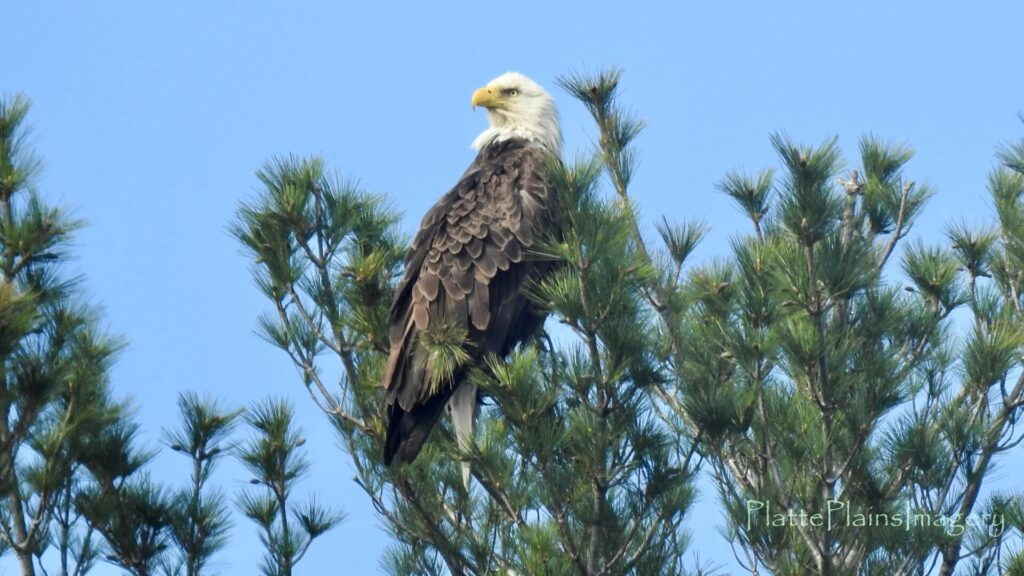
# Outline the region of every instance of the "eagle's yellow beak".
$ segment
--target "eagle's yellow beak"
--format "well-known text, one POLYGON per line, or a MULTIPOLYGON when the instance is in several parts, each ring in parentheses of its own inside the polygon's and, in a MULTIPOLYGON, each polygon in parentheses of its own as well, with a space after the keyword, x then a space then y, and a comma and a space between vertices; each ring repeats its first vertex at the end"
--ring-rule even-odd
POLYGON ((478 106, 482 106, 486 108, 493 108, 502 105, 502 97, 500 91, 496 89, 487 87, 483 87, 476 90, 472 95, 471 104, 474 109, 478 106))

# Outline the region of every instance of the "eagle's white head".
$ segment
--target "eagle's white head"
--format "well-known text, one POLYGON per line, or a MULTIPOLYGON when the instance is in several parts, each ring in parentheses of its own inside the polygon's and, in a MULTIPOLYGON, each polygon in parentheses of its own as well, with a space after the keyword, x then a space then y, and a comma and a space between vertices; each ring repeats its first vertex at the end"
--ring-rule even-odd
POLYGON ((507 72, 474 92, 471 102, 473 107, 481 106, 487 109, 490 126, 474 140, 473 147, 479 150, 493 143, 515 138, 521 138, 538 142, 556 155, 560 153, 562 140, 557 111, 552 97, 534 81, 517 72, 507 72))

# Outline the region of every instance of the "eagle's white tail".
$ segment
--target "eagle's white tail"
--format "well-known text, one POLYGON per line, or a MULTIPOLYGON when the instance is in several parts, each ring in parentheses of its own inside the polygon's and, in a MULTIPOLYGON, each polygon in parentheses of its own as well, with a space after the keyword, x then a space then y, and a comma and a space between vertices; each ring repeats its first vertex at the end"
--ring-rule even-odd
MULTIPOLYGON (((477 386, 464 381, 454 392, 448 403, 454 427, 458 446, 461 451, 469 451, 473 444, 473 424, 476 407, 477 386)), ((470 479, 470 463, 464 460, 461 464, 464 487, 468 490, 470 479)))

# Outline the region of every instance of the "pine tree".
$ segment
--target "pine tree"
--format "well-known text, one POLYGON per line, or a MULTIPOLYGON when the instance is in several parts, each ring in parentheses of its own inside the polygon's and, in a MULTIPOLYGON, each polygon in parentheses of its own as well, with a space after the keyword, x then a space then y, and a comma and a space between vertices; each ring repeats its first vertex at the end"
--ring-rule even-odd
MULTIPOLYGON (((566 229, 564 239, 550 238, 542 250, 565 262, 560 272, 532 290, 537 304, 552 309, 552 332, 518 348, 507 361, 497 360, 470 375, 491 398, 478 418, 475 446, 460 452, 444 417, 414 464, 385 468, 381 461, 385 424, 380 373, 387 350, 387 316, 405 245, 396 229, 397 217, 381 198, 329 174, 320 159, 279 158, 257 172, 264 189, 257 198, 241 207, 233 231, 253 258, 256 283, 273 305, 273 312, 260 318, 259 333, 290 356, 308 393, 337 427, 356 470, 356 482, 366 492, 397 541, 384 560, 392 574, 684 574, 687 535, 681 524, 693 497, 696 445, 675 416, 668 425, 657 416, 665 407, 654 391, 669 376, 664 350, 674 347, 673 336, 661 328, 657 284, 658 272, 639 232, 627 189, 635 164, 631 141, 642 125, 624 116, 614 102, 618 72, 592 78, 567 78, 564 84, 595 112, 603 146, 596 157, 568 166, 550 166, 566 229), (470 461, 473 479, 467 492, 460 476, 459 461, 470 461), (616 194, 605 199, 599 183, 607 172, 616 194)), ((702 234, 700 225, 673 227, 679 266, 702 234)))
POLYGON ((836 141, 803 147, 778 134, 771 138, 783 169, 728 174, 719 186, 751 220, 752 233, 734 239, 730 256, 692 267, 689 257, 707 230, 705 224, 661 218, 654 243, 644 233, 629 189, 637 157, 633 142, 643 126, 617 102, 618 70, 589 77, 566 77, 559 84, 590 111, 598 131, 595 156, 549 169, 561 206, 564 237, 550 239, 541 250, 561 263, 557 273, 531 290, 533 300, 552 312, 545 334, 469 375, 489 397, 478 418, 476 442, 469 451, 460 450, 444 417, 414 464, 384 468, 380 460, 385 425, 380 370, 387 350, 386 317, 404 246, 387 202, 329 174, 320 159, 288 157, 269 162, 258 174, 264 190, 241 208, 232 230, 253 258, 257 284, 274 306, 259 321, 260 334, 290 356, 308 393, 338 428, 363 488, 397 541, 384 558, 392 574, 687 574, 684 517, 693 497, 695 474, 706 461, 729 518, 728 535, 750 574, 951 574, 959 566, 976 574, 1020 571, 1021 498, 1015 494, 980 495, 995 458, 1021 441, 1014 426, 1023 409, 1021 308, 1024 144, 1003 150, 1005 166, 989 179, 1000 226, 985 231, 951 224, 944 246, 907 239, 932 191, 903 174, 913 152, 870 136, 861 139, 859 168, 844 174, 836 141), (818 526, 799 519, 842 504, 843 525, 818 526), (845 512, 878 519, 903 517, 900 526, 847 525, 845 512), (470 461, 473 481, 467 491, 458 473, 457 461, 470 461), (906 529, 916 517, 958 521, 906 529), (955 331, 966 314, 973 330, 961 341, 955 331), (765 522, 792 514, 799 525, 765 522), (969 515, 991 521, 967 525, 969 515), (991 518, 1006 522, 998 535, 991 518))
POLYGON ((0 98, 0 507, 0 542, 17 556, 22 574, 35 575, 34 560, 56 543, 65 571, 76 558, 82 570, 92 563, 93 554, 89 538, 77 539, 68 532, 77 515, 70 509, 85 441, 110 424, 118 414, 107 393, 109 367, 121 344, 99 328, 95 313, 84 305, 76 281, 61 271, 71 234, 81 225, 60 209, 48 206, 35 190, 34 181, 42 165, 28 145, 29 130, 24 122, 31 106, 25 97, 0 98), (50 532, 54 518, 58 527, 50 532))
MULTIPOLYGON (((239 415, 189 393, 180 397, 181 428, 166 434, 171 448, 193 460, 189 487, 177 492, 150 478, 146 466, 156 454, 139 440, 140 428, 127 404, 110 396, 109 371, 122 343, 98 329, 98 316, 84 304, 76 280, 61 273, 67 246, 78 223, 59 209, 47 206, 32 184, 42 165, 27 145, 29 131, 24 124, 30 107, 25 97, 0 100, 0 366, 0 553, 15 552, 23 575, 55 572, 68 576, 86 575, 101 559, 137 576, 199 574, 210 557, 225 544, 229 525, 224 495, 208 486, 212 468, 230 446, 228 439, 239 415)), ((297 560, 312 539, 341 519, 315 503, 291 510, 306 538, 297 540, 297 560)))
POLYGON ((287 401, 271 399, 252 406, 245 416, 245 420, 255 435, 237 449, 237 457, 254 477, 250 483, 261 488, 242 491, 238 500, 238 508, 260 528, 260 539, 265 549, 261 571, 266 576, 291 576, 295 566, 304 556, 314 541, 345 519, 343 515, 323 505, 313 496, 302 505, 296 504, 293 495, 295 484, 308 473, 310 463, 302 447, 305 443, 301 430, 294 425, 294 410, 287 401))
POLYGON ((1001 573, 1000 558, 1014 529, 995 520, 968 526, 969 515, 1020 519, 1020 497, 996 494, 983 503, 978 496, 995 457, 1021 441, 1013 425, 1024 409, 1024 376, 1020 376, 1024 321, 1021 312, 1019 260, 1022 184, 1020 177, 1000 169, 989 181, 1002 225, 997 229, 975 230, 959 224, 947 227, 947 246, 914 241, 899 251, 931 191, 903 175, 912 151, 865 136, 860 145, 860 168, 840 178, 841 158, 834 139, 816 147, 798 146, 778 134, 771 139, 783 166, 782 176, 729 174, 720 186, 752 221, 753 234, 734 240, 730 259, 694 270, 682 288, 689 298, 681 329, 690 336, 678 370, 677 412, 701 431, 721 497, 731 519, 730 533, 750 572, 799 575, 914 574, 950 574, 969 555, 972 574, 1001 573), (973 328, 963 343, 955 338, 954 310, 968 313, 973 328), (952 519, 947 526, 935 526, 933 519, 952 519))
POLYGON ((158 451, 145 448, 139 439, 140 427, 123 404, 115 410, 121 417, 88 440, 80 458, 85 471, 74 492, 73 509, 85 519, 87 529, 101 537, 93 546, 95 556, 136 576, 197 576, 204 573, 209 560, 227 544, 231 525, 226 499, 222 491, 210 487, 210 478, 216 464, 234 448, 230 438, 242 411, 228 411, 212 400, 202 399, 194 393, 182 393, 178 400, 180 419, 177 428, 165 432, 165 441, 173 451, 188 457, 191 462, 185 488, 173 490, 170 482, 153 481, 146 467, 158 451))
POLYGON ((116 422, 89 439, 82 461, 89 476, 76 495, 74 505, 95 531, 102 536, 102 559, 121 568, 133 576, 150 576, 156 574, 164 562, 164 556, 172 544, 169 532, 173 504, 168 489, 160 483, 152 480, 144 467, 157 453, 145 448, 138 438, 140 426, 126 413, 116 422))
POLYGON ((215 466, 231 449, 230 438, 242 411, 228 411, 213 401, 201 399, 194 393, 179 394, 178 404, 181 420, 179 429, 166 432, 166 441, 172 450, 188 457, 191 461, 191 473, 188 486, 173 493, 170 517, 170 528, 175 547, 174 560, 163 570, 169 575, 199 576, 212 556, 227 545, 231 525, 228 506, 223 492, 209 488, 210 478, 215 466))

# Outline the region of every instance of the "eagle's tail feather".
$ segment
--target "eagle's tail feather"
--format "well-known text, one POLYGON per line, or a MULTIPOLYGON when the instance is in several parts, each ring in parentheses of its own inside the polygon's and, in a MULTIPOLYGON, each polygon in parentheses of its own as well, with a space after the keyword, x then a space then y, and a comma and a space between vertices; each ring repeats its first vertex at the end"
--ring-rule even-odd
POLYGON ((420 451, 422 446, 439 417, 448 399, 448 395, 437 395, 410 411, 405 411, 397 401, 391 404, 385 446, 384 459, 385 465, 389 465, 396 459, 401 462, 412 462, 420 451))

